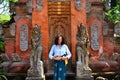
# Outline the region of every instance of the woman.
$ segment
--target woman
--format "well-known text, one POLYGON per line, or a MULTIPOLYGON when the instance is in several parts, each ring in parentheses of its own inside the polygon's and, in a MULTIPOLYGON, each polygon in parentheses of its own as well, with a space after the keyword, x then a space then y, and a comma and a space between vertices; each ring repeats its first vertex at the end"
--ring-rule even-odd
POLYGON ((54 80, 66 80, 66 68, 67 60, 70 59, 71 55, 71 54, 67 46, 64 42, 64 39, 62 35, 58 35, 55 39, 55 43, 52 47, 49 53, 49 58, 53 60, 54 60, 54 80))

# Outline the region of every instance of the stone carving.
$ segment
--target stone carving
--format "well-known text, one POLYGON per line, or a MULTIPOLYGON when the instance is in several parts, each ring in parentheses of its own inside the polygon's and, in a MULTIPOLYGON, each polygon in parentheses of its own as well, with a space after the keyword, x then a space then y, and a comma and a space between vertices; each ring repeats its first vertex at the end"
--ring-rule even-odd
POLYGON ((12 23, 10 26, 10 34, 13 36, 15 36, 16 30, 16 23, 12 23))
POLYGON ((19 54, 15 53, 13 53, 12 56, 12 61, 18 62, 21 61, 21 58, 19 54))
POLYGON ((111 8, 111 2, 110 1, 112 0, 106 0, 104 3, 105 8, 104 6, 106 12, 107 11, 111 8))
POLYGON ((43 1, 45 0, 37 0, 37 2, 36 7, 38 11, 41 11, 43 7, 43 1))
POLYGON ((80 10, 81 6, 81 0, 76 0, 74 1, 75 7, 77 10, 80 10))
POLYGON ((120 23, 119 23, 115 25, 114 30, 114 37, 120 37, 120 23))
POLYGON ((41 39, 42 35, 41 37, 40 27, 37 25, 36 24, 33 28, 31 42, 32 40, 31 44, 32 42, 31 46, 32 44, 32 50, 30 56, 30 69, 28 71, 28 78, 27 76, 26 80, 42 80, 46 77, 44 75, 43 62, 41 60, 42 55, 43 51, 43 48, 41 43, 41 39))
POLYGON ((28 0, 26 4, 27 6, 27 12, 31 14, 32 12, 32 0, 28 0))
POLYGON ((20 29, 20 47, 21 51, 26 51, 28 48, 28 25, 26 24, 21 24, 20 29))
POLYGON ((109 28, 109 24, 108 23, 104 21, 103 24, 103 35, 107 35, 108 33, 109 28))
POLYGON ((76 37, 76 38, 78 42, 77 43, 77 54, 78 58, 77 65, 77 77, 80 77, 91 76, 90 72, 91 74, 91 70, 88 65, 89 57, 88 49, 89 45, 88 33, 86 27, 81 23, 78 27, 78 31, 76 37))
POLYGON ((91 10, 91 0, 86 0, 86 11, 88 14, 91 10))
POLYGON ((91 48, 96 51, 97 50, 99 50, 99 34, 98 25, 94 23, 93 22, 90 28, 91 36, 90 35, 91 39, 91 48))
POLYGON ((6 53, 2 53, 1 56, 2 60, 5 61, 10 61, 10 60, 7 54, 6 53))

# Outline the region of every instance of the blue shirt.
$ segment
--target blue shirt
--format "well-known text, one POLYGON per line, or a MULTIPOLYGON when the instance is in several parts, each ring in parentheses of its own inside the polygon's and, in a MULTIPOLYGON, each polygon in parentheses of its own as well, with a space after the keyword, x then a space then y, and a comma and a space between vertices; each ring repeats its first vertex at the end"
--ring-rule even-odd
POLYGON ((69 59, 71 57, 71 53, 68 48, 67 45, 63 44, 60 48, 58 45, 53 45, 49 53, 49 58, 51 59, 55 56, 64 56, 66 53, 66 57, 69 59))

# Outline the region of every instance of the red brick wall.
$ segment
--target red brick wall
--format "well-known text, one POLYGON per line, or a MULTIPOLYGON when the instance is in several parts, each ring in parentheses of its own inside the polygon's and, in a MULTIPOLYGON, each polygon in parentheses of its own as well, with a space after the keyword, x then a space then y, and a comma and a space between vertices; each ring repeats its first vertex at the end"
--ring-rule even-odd
POLYGON ((85 0, 82 0, 81 4, 82 2, 81 7, 81 8, 82 9, 78 10, 75 9, 74 0, 71 0, 71 47, 72 51, 71 49, 72 55, 72 59, 75 59, 76 57, 76 38, 77 30, 77 26, 81 23, 85 24, 86 26, 86 17, 85 4, 85 0))
MULTIPOLYGON (((48 8, 47 10, 48 6, 47 8, 48 2, 48 0, 44 0, 44 4, 42 10, 43 11, 38 11, 35 9, 33 10, 32 15, 32 24, 34 27, 34 24, 39 24, 37 25, 41 26, 42 38, 42 42, 44 49, 44 59, 47 60, 48 58, 48 52, 49 38, 49 34, 48 30, 49 32, 48 28, 49 30, 48 21, 48 8)), ((33 0, 33 5, 37 5, 35 4, 36 2, 36 0, 33 0)))

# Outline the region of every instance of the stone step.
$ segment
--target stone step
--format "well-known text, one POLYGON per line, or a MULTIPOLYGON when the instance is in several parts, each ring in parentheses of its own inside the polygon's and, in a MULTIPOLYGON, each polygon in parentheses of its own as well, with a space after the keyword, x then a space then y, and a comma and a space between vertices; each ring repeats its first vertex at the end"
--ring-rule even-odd
MULTIPOLYGON (((66 76, 67 80, 75 80, 75 73, 71 72, 72 71, 67 71, 66 76)), ((46 74, 45 72, 46 80, 53 80, 53 76, 54 72, 52 71, 48 71, 46 74)))

